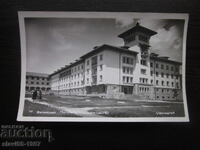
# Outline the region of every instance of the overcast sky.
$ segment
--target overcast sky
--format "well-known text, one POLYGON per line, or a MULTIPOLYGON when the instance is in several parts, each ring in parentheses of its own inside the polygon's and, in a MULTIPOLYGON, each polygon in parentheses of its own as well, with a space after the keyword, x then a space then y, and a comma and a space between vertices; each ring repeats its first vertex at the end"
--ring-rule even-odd
POLYGON ((123 40, 117 37, 117 35, 127 30, 134 26, 137 21, 142 25, 159 33, 150 39, 150 43, 152 51, 150 52, 155 52, 163 56, 169 56, 171 60, 181 61, 182 57, 182 44, 183 36, 184 20, 155 20, 139 19, 135 19, 131 17, 120 17, 120 16, 116 18, 107 19, 95 18, 25 18, 25 27, 27 47, 27 71, 30 72, 51 73, 59 68, 64 66, 77 59, 84 54, 92 50, 94 46, 102 45, 103 44, 108 44, 116 46, 123 46, 123 40))

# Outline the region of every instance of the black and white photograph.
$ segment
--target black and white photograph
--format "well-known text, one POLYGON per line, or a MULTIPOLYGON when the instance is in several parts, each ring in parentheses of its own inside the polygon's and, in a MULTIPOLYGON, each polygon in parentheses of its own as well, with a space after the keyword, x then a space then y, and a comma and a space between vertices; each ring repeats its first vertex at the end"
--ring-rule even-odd
POLYGON ((21 44, 21 87, 17 121, 45 121, 49 122, 58 121, 65 122, 69 121, 94 122, 189 122, 185 85, 186 39, 189 14, 151 13, 113 12, 39 12, 23 11, 18 12, 21 44))

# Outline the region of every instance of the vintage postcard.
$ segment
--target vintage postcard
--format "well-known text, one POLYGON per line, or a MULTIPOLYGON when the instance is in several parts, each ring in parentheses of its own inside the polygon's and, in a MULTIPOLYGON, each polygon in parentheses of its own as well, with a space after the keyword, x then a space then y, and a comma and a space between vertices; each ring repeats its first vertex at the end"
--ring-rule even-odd
POLYGON ((17 121, 39 121, 88 122, 188 122, 189 118, 187 105, 185 81, 186 43, 188 21, 189 17, 188 14, 116 12, 38 12, 25 11, 18 12, 21 44, 21 88, 19 108, 17 121))

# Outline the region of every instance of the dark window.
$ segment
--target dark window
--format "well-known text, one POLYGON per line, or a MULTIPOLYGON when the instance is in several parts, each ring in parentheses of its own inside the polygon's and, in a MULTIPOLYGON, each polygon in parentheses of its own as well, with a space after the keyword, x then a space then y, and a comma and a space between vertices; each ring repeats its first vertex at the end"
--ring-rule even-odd
POLYGON ((156 68, 159 68, 159 66, 160 65, 156 64, 156 68))
POLYGON ((171 71, 175 70, 174 69, 173 65, 172 67, 171 65, 171 71))
POLYGON ((179 88, 179 85, 177 81, 176 86, 176 88, 179 88))
POLYGON ((141 59, 141 65, 145 65, 146 66, 147 65, 147 61, 143 59, 141 59))
POLYGON ((123 57, 123 63, 130 64, 132 65, 133 63, 133 58, 125 57, 123 57))
POLYGON ((169 68, 168 64, 167 66, 166 64, 166 70, 170 69, 169 68))
POLYGON ((95 57, 92 57, 92 65, 96 65, 97 63, 97 56, 93 56, 95 57))
POLYGON ((129 77, 127 77, 127 83, 129 83, 129 77))
POLYGON ((146 69, 141 69, 141 74, 146 74, 146 69))
POLYGON ((125 73, 126 67, 123 67, 123 73, 125 73))
POLYGON ((151 61, 150 66, 151 67, 153 67, 153 63, 151 61))
POLYGON ((164 69, 164 65, 162 63, 161 65, 161 69, 164 69))
POLYGON ((89 60, 87 60, 87 65, 89 65, 89 60))
POLYGON ((153 80, 151 80, 151 84, 153 84, 153 80))
POLYGON ((151 71, 151 76, 153 76, 153 71, 151 71))
POLYGON ((164 73, 162 71, 161 76, 162 77, 164 77, 164 73))
POLYGON ((123 57, 123 63, 126 63, 126 57, 123 57))
POLYGON ((123 83, 125 83, 125 76, 123 76, 123 83))
POLYGON ((156 72, 156 76, 158 77, 158 72, 156 72))
POLYGON ((100 82, 102 82, 103 77, 104 76, 100 75, 100 82))
POLYGON ((100 57, 100 60, 103 60, 103 55, 101 53, 100 57))
POLYGON ((139 40, 141 41, 148 42, 148 37, 147 37, 143 35, 139 35, 139 40))
POLYGON ((103 69, 103 65, 100 65, 100 71, 104 70, 103 69))
POLYGON ((130 63, 132 66, 133 62, 133 58, 130 58, 130 63))
POLYGON ((159 85, 159 81, 157 79, 156 81, 156 85, 159 85))
POLYGON ((178 67, 174 68, 177 70, 174 71, 178 72, 179 70, 179 68, 178 67))
POLYGON ((130 83, 134 82, 133 81, 133 77, 130 77, 130 83))

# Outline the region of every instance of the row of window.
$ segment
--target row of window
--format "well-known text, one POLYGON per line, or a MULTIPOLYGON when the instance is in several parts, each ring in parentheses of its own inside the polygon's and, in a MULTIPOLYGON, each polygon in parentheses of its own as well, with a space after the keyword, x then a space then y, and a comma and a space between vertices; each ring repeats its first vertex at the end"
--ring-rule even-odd
POLYGON ((146 78, 140 78, 140 83, 147 84, 148 84, 148 79, 146 78))
POLYGON ((80 71, 80 69, 83 69, 83 64, 81 65, 77 65, 79 66, 74 67, 71 69, 71 73, 78 71, 80 71))
MULTIPOLYGON (((141 92, 147 92, 151 89, 148 87, 140 87, 139 90, 141 92)), ((169 89, 156 89, 157 92, 160 91, 163 93, 168 93, 169 95, 170 91, 169 89)))
MULTIPOLYGON (((170 86, 170 82, 169 81, 165 81, 167 82, 163 81, 162 79, 161 84, 163 86, 165 86, 165 82, 166 83, 166 86, 170 86)), ((159 80, 156 80, 156 85, 160 85, 159 80)), ((176 82, 176 87, 179 88, 179 84, 180 83, 176 82)), ((171 86, 174 87, 174 82, 171 82, 171 86)), ((153 84, 153 80, 151 80, 151 84, 153 84)))
POLYGON ((123 62, 124 64, 128 64, 133 65, 133 58, 124 56, 123 58, 123 62))
POLYGON ((26 90, 35 90, 36 89, 47 90, 47 91, 51 89, 52 88, 47 87, 49 88, 41 87, 30 87, 26 86, 26 90))
MULTIPOLYGON (((169 65, 166 65, 166 67, 164 67, 165 65, 164 64, 160 64, 160 66, 157 62, 155 65, 157 65, 154 67, 159 68, 160 67, 162 69, 166 68, 166 70, 169 70, 169 65)), ((174 71, 174 67, 176 72, 180 71, 179 70, 179 67, 177 67, 171 66, 171 71, 174 71)), ((152 63, 151 61, 150 66, 153 67, 153 62, 152 63)))
POLYGON ((66 78, 64 79, 65 78, 61 78, 61 81, 64 81, 66 79, 66 80, 71 79, 71 80, 81 77, 83 77, 83 73, 78 73, 70 76, 66 76, 66 78))
MULTIPOLYGON (((165 96, 167 97, 163 96, 157 96, 157 99, 161 99, 159 98, 166 99, 170 99, 170 96, 165 96)), ((171 98, 174 99, 174 97, 171 98)))
POLYGON ((80 81, 76 82, 66 84, 60 85, 61 88, 68 87, 70 87, 82 85, 84 84, 84 81, 78 82, 80 81))
POLYGON ((141 65, 147 66, 147 61, 145 59, 141 59, 140 62, 141 65))
POLYGON ((161 91, 163 93, 169 93, 171 91, 168 89, 156 89, 157 92, 161 91))
MULTIPOLYGON (((93 67, 92 69, 92 73, 95 74, 97 73, 97 67, 93 67)), ((103 65, 99 65, 99 71, 103 71, 103 65)), ((86 73, 87 71, 87 75, 89 75, 89 73, 90 69, 87 69, 86 73)))
POLYGON ((27 81, 29 79, 35 80, 33 79, 40 80, 48 80, 48 78, 42 77, 36 77, 30 76, 26 76, 27 81))
MULTIPOLYGON (((99 77, 99 82, 102 82, 103 80, 103 76, 101 74, 99 77)), ((93 83, 96 83, 97 79, 97 77, 95 75, 93 78, 93 83)), ((86 79, 87 84, 89 84, 89 78, 86 79)))
POLYGON ((139 87, 139 91, 142 92, 149 92, 150 89, 147 87, 139 87))
MULTIPOLYGON (((60 85, 60 87, 70 87, 82 85, 84 84, 84 81, 82 81, 80 82, 79 81, 75 82, 66 84, 60 85)), ((99 82, 102 82, 103 81, 103 77, 101 74, 99 77, 99 82)), ((89 84, 89 78, 86 79, 87 84, 89 84)), ((58 86, 57 85, 57 87, 58 87, 58 86)))
POLYGON ((28 83, 33 84, 37 84, 40 85, 38 84, 43 85, 49 85, 49 83, 39 82, 35 82, 31 81, 31 82, 26 81, 26 84, 30 84, 28 83))
POLYGON ((79 89, 74 89, 64 90, 59 91, 61 92, 72 93, 83 92, 85 90, 83 89, 77 88, 79 89))
MULTIPOLYGON (((177 80, 179 76, 177 75, 176 75, 171 74, 171 79, 175 78, 173 77, 175 76, 177 80)), ((162 71, 161 73, 161 77, 164 78, 165 75, 162 71)), ((166 76, 166 78, 169 78, 170 74, 167 73, 166 76)), ((156 77, 160 76, 159 75, 158 71, 157 73, 156 71, 156 77)), ((153 76, 153 71, 151 71, 151 76, 153 76)))
POLYGON ((123 73, 126 74, 133 74, 133 67, 125 67, 124 65, 123 69, 123 73))
MULTIPOLYGON (((80 65, 79 65, 75 67, 71 68, 71 70, 68 70, 61 74, 61 77, 69 75, 70 77, 71 73, 74 73, 81 70, 82 69, 83 71, 84 66, 83 68, 83 64, 82 64, 80 65)), ((103 56, 102 53, 99 57, 99 60, 102 61, 103 60, 103 56)), ((88 66, 90 64, 90 60, 87 60, 86 64, 87 63, 88 66)))
POLYGON ((132 83, 133 81, 133 77, 123 76, 123 83, 132 83))
MULTIPOLYGON (((99 56, 99 60, 102 61, 103 59, 103 54, 100 54, 99 56)), ((93 61, 97 62, 97 56, 96 56, 92 58, 93 60, 93 61), (95 59, 95 60, 94 61, 94 59, 95 59)), ((89 65, 90 65, 90 60, 87 60, 86 64, 89 65)))

